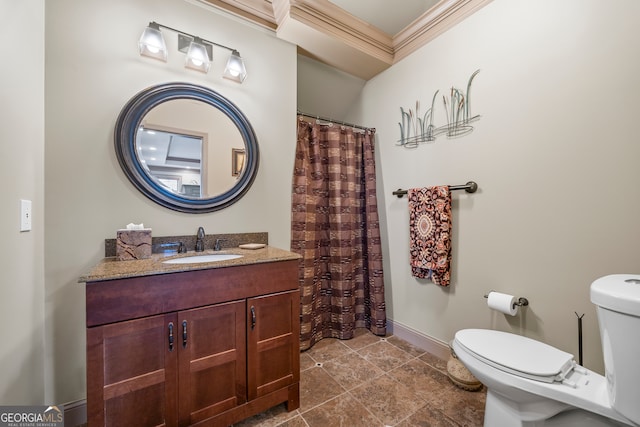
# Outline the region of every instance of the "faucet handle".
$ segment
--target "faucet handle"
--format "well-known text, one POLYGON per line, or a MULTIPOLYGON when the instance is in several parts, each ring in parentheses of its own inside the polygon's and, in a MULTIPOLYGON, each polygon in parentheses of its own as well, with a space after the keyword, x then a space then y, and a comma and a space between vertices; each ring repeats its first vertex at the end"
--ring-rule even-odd
POLYGON ((224 241, 227 241, 227 239, 221 239, 219 238, 215 240, 214 250, 216 251, 220 251, 221 250, 221 246, 220 243, 224 241))

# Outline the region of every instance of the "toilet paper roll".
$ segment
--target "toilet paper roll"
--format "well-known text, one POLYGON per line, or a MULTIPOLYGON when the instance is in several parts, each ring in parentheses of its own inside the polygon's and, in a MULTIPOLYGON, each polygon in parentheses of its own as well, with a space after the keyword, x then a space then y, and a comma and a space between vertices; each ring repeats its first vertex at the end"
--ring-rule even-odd
POLYGON ((515 296, 498 292, 490 292, 488 295, 488 306, 492 309, 512 316, 516 315, 518 311, 518 307, 516 304, 516 298, 515 296))

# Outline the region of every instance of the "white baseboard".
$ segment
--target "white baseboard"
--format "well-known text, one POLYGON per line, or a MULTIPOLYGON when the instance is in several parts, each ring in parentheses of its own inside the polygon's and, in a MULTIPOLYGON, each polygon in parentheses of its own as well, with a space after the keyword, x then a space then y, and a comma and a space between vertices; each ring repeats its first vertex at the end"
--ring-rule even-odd
POLYGON ((84 400, 80 400, 67 403, 64 404, 64 423, 65 427, 75 427, 83 425, 87 423, 87 414, 86 399, 82 399, 84 400))
POLYGON ((448 344, 402 324, 391 319, 387 319, 387 333, 392 334, 404 340, 417 347, 434 355, 443 360, 448 360, 450 356, 451 352, 448 344))

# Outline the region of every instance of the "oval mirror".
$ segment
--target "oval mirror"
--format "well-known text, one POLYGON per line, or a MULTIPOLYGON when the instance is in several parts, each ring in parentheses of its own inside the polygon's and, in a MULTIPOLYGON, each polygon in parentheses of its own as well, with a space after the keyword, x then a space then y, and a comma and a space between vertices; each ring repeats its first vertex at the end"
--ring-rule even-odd
POLYGON ((252 127, 244 115, 235 105, 218 93, 205 87, 184 83, 168 83, 151 87, 136 94, 124 107, 118 117, 115 129, 115 150, 119 162, 128 179, 146 196, 158 204, 177 211, 193 213, 203 213, 218 210, 228 206, 240 199, 250 187, 257 173, 259 154, 257 140, 252 127))

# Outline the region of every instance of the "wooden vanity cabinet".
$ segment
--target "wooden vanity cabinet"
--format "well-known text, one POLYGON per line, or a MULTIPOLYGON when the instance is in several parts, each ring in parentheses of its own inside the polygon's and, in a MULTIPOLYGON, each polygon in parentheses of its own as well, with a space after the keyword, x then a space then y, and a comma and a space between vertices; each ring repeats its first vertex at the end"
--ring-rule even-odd
POLYGON ((265 396, 273 392, 299 382, 299 293, 297 290, 273 295, 258 297, 248 300, 249 323, 247 345, 248 385, 248 398, 251 400, 265 396))
POLYGON ((87 283, 87 409, 89 426, 227 426, 283 402, 290 411, 299 408, 299 293, 297 289, 297 261, 284 261, 87 283))
POLYGON ((166 316, 161 315, 91 328, 87 329, 87 414, 89 426, 145 425, 166 426, 177 424, 168 420, 177 419, 177 394, 170 391, 177 388, 177 352, 166 352, 166 325, 173 321, 175 316, 166 316))

